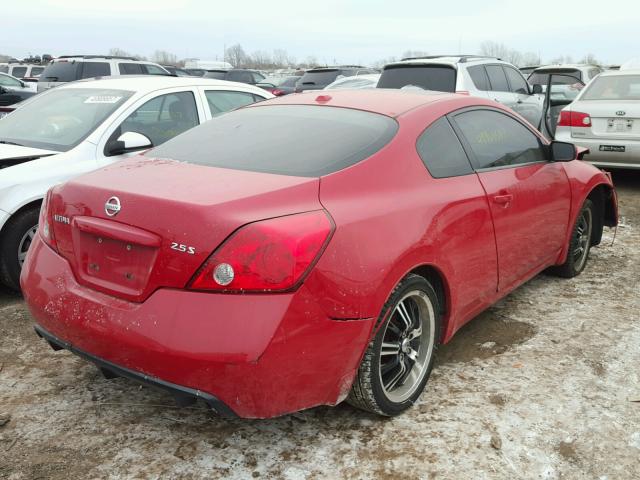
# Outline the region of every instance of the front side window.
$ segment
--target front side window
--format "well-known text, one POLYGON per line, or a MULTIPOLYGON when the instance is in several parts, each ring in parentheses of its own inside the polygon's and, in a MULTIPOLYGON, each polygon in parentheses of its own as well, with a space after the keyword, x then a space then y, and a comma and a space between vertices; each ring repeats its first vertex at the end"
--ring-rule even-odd
POLYGON ((110 76, 110 67, 109 63, 103 62, 83 62, 82 67, 82 78, 89 78, 106 76, 110 76))
POLYGON ((509 92, 509 86, 504 71, 502 67, 498 65, 487 65, 486 70, 491 86, 491 91, 496 91, 509 92))
POLYGON ((131 96, 133 92, 121 90, 90 88, 56 88, 35 96, 25 105, 11 113, 11 121, 0 121, 0 141, 6 141, 26 146, 64 152, 74 147, 90 134, 131 96))
POLYGON ((170 139, 198 125, 198 115, 194 96, 192 92, 179 92, 162 95, 148 101, 133 112, 116 130, 108 141, 116 140, 122 134, 130 131, 142 134, 149 138, 154 146, 160 145, 170 139))
POLYGON ((226 112, 232 110, 251 104, 263 98, 256 98, 257 96, 250 93, 229 91, 207 90, 205 93, 212 117, 214 117, 226 112))
POLYGON ((40 75, 44 70, 45 67, 32 67, 30 74, 31 77, 36 77, 40 75))
POLYGON ((465 152, 449 122, 444 116, 431 125, 422 133, 417 142, 416 147, 419 155, 432 177, 437 178, 442 178, 465 175, 473 173, 473 170, 465 152))
POLYGON ((503 67, 510 83, 511 91, 520 94, 529 94, 527 83, 521 74, 516 70, 512 68, 508 67, 503 67))
POLYGON ((142 65, 144 72, 145 73, 151 75, 167 75, 167 72, 166 72, 162 69, 152 64, 146 64, 142 65))
POLYGON ((142 65, 137 63, 120 63, 118 66, 121 75, 139 75, 143 74, 142 65))
POLYGON ((314 177, 325 175, 351 166, 378 152, 396 135, 398 123, 391 117, 359 110, 316 105, 265 105, 240 109, 210 120, 161 146, 150 151, 145 155, 154 158, 166 158, 206 166, 293 176, 314 177))
POLYGON ((538 137, 522 124, 513 118, 505 114, 490 110, 473 110, 454 115, 455 122, 472 150, 474 157, 472 161, 476 169, 480 169, 511 166, 528 163, 546 161, 547 155, 538 137))

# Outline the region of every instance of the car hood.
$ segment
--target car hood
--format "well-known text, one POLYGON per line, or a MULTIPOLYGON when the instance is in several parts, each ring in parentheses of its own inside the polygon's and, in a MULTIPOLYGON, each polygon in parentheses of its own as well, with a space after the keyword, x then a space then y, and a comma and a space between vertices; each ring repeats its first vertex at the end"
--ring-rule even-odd
POLYGON ((6 166, 10 166, 28 161, 37 159, 46 156, 58 154, 59 152, 48 150, 22 146, 4 144, 0 144, 0 168, 4 168, 6 166))

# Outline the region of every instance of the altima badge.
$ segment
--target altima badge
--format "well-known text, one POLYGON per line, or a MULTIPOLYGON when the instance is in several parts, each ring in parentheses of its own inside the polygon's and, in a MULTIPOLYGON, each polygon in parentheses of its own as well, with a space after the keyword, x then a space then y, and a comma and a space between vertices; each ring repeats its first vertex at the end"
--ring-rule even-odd
POLYGON ((623 116, 627 113, 624 111, 618 111, 617 110, 616 115, 621 116, 623 116))
POLYGON ((121 209, 121 205, 120 201, 118 197, 112 196, 114 197, 109 198, 105 204, 105 212, 108 216, 112 217, 118 214, 121 209))

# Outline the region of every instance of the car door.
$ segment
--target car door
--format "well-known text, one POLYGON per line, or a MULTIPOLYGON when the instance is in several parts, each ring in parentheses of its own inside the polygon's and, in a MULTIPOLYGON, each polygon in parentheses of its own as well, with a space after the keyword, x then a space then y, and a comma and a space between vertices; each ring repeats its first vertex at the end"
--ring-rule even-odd
POLYGON ((514 116, 499 110, 484 108, 471 108, 452 115, 452 120, 487 195, 495 229, 498 263, 499 291, 507 292, 553 262, 560 253, 566 238, 571 198, 569 182, 562 164, 548 161, 548 144, 514 116))
POLYGON ((539 94, 531 94, 528 83, 519 71, 509 66, 505 65, 503 68, 507 77, 511 91, 516 97, 516 101, 513 109, 535 127, 539 129, 542 118, 544 100, 544 96, 539 94))
POLYGON ((196 126, 206 120, 204 110, 199 103, 197 93, 190 89, 186 90, 175 89, 169 92, 156 93, 146 96, 128 109, 109 127, 99 143, 98 150, 100 163, 109 163, 139 153, 135 152, 114 155, 110 153, 111 146, 124 132, 134 132, 142 134, 150 140, 153 146, 158 146, 185 131, 196 126))
POLYGON ((498 272, 494 230, 483 187, 474 171, 467 155, 447 118, 442 117, 430 125, 419 137, 416 146, 417 151, 434 182, 429 183, 429 195, 434 201, 446 204, 431 223, 427 237, 436 239, 445 256, 444 260, 450 267, 452 277, 448 280, 457 286, 452 300, 452 309, 456 318, 468 319, 493 301, 497 292, 498 272))
POLYGON ((490 91, 488 92, 489 98, 506 106, 513 109, 516 105, 516 95, 510 91, 510 87, 505 73, 501 65, 485 65, 485 69, 490 83, 490 91))

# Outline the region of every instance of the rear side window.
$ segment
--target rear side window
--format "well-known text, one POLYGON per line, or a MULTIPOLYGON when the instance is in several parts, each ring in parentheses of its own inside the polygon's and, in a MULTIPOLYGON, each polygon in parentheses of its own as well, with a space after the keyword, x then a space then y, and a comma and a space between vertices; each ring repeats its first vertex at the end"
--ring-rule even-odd
POLYGON ((295 176, 314 177, 329 174, 358 163, 383 148, 396 134, 398 126, 394 119, 383 115, 352 109, 323 106, 297 105, 270 105, 240 109, 218 117, 195 128, 147 153, 148 157, 165 158, 208 166, 295 176))
POLYGON ((35 77, 41 74, 43 71, 45 67, 32 67, 30 74, 31 77, 35 77))
POLYGON ((427 90, 450 92, 455 92, 456 80, 456 71, 453 67, 433 65, 404 65, 400 66, 392 66, 385 68, 377 85, 378 88, 394 88, 398 89, 407 86, 415 86, 427 90))
POLYGON ((135 63, 118 63, 119 70, 121 75, 140 75, 144 73, 142 69, 142 65, 135 63))
POLYGON ((12 71, 12 76, 19 78, 23 78, 25 75, 27 71, 27 67, 14 67, 12 71))
POLYGON ((253 103, 259 100, 263 100, 263 98, 249 93, 241 92, 225 91, 207 90, 205 93, 210 110, 213 117, 234 109, 242 107, 253 103))
POLYGON ((442 178, 465 175, 473 173, 471 165, 462 146, 447 119, 442 117, 425 130, 419 138, 416 147, 419 155, 432 177, 437 178, 442 178))
POLYGON ((521 164, 544 161, 546 160, 546 154, 538 138, 527 128, 518 121, 507 115, 492 110, 474 110, 461 113, 454 117, 455 121, 474 154, 473 162, 476 169, 510 166, 521 164))
POLYGON ((490 87, 487 75, 484 66, 480 65, 477 66, 469 67, 468 70, 470 76, 474 84, 477 89, 482 91, 486 91, 490 90, 490 87))
POLYGON ((105 76, 110 76, 110 65, 105 62, 82 62, 82 78, 89 78, 105 76))
POLYGON ((253 76, 251 72, 243 71, 236 71, 230 70, 226 76, 226 80, 244 83, 254 83, 253 76))
POLYGON ((502 67, 497 65, 487 65, 486 69, 490 82, 492 91, 500 91, 509 92, 509 87, 508 82, 502 67))
POLYGON ((554 74, 554 84, 572 84, 576 82, 576 80, 581 81, 582 79, 582 73, 580 70, 572 69, 560 69, 556 70, 543 72, 536 72, 532 73, 528 80, 531 85, 547 85, 550 75, 554 74), (559 75, 564 75, 564 77, 559 77, 559 75))
POLYGON ((8 73, 9 69, 10 68, 6 65, 0 65, 0 73, 8 73))
POLYGON ((511 91, 520 94, 528 94, 528 87, 526 82, 522 75, 516 70, 512 68, 508 67, 503 67, 508 79, 511 89, 511 91))
POLYGON ((221 79, 225 79, 226 73, 226 72, 209 71, 204 74, 204 78, 221 79))
POLYGON ((52 63, 46 67, 39 78, 39 81, 48 82, 69 82, 77 80, 79 77, 78 69, 81 63, 77 62, 67 62, 61 61, 52 63))

